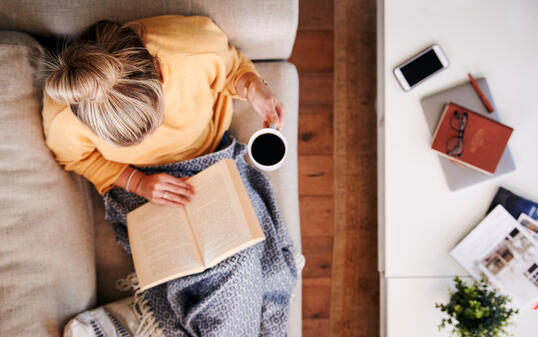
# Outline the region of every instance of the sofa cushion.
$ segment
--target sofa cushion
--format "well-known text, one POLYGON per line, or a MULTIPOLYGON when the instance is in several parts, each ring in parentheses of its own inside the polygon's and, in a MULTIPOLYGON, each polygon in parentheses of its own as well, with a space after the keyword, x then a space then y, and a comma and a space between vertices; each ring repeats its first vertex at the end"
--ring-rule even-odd
POLYGON ((41 113, 41 90, 34 77, 35 67, 33 60, 39 57, 39 46, 35 40, 25 34, 13 32, 0 32, 0 123, 2 139, 0 143, 0 207, 2 214, 0 225, 0 336, 58 336, 66 322, 79 312, 94 305, 95 288, 94 235, 88 208, 87 185, 79 178, 66 172, 58 165, 45 144, 42 132, 41 113))
MULTIPOLYGON (((295 68, 291 63, 277 62, 256 62, 256 67, 262 77, 268 81, 270 87, 287 107, 287 121, 283 131, 288 140, 289 150, 287 161, 281 169, 268 174, 272 183, 281 214, 292 238, 299 250, 301 246, 298 196, 297 155, 298 111, 298 76, 295 68)), ((114 281, 133 270, 131 259, 119 246, 115 241, 112 226, 104 220, 104 212, 101 199, 94 190, 96 230, 97 271, 99 303, 104 304, 119 299, 128 295, 120 292, 114 288, 114 281)), ((252 108, 248 102, 234 100, 234 113, 231 130, 232 134, 236 136, 240 142, 247 143, 250 136, 262 126, 262 119, 252 108)), ((301 336, 301 284, 300 279, 294 291, 291 306, 288 333, 288 337, 296 337, 301 336)))
POLYGON ((0 4, 0 29, 18 30, 41 35, 68 35, 79 31, 97 21, 103 19, 126 22, 141 18, 167 14, 200 15, 207 16, 213 19, 229 37, 233 45, 241 49, 250 59, 287 59, 291 53, 298 22, 298 0, 219 0, 150 1, 144 0, 120 0, 116 1, 102 0, 79 0, 75 1, 55 0, 2 0, 0 4))

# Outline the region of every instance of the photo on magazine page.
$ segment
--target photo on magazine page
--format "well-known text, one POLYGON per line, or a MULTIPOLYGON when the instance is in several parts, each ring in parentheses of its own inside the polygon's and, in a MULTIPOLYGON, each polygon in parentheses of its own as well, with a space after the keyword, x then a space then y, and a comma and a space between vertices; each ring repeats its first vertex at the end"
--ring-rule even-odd
POLYGON ((492 282, 516 299, 518 303, 522 304, 529 300, 529 295, 538 293, 538 285, 534 279, 538 257, 538 247, 531 237, 526 234, 522 228, 513 228, 508 235, 493 248, 486 256, 482 258, 478 267, 492 282), (532 277, 529 277, 529 270, 532 277))
POLYGON ((527 229, 528 233, 528 234, 532 236, 534 240, 538 242, 538 221, 523 213, 518 217, 518 222, 527 229))

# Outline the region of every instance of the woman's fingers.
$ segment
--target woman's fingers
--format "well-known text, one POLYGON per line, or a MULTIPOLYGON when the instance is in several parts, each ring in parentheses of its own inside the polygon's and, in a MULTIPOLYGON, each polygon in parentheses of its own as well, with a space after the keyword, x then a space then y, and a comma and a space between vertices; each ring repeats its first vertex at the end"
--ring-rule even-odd
POLYGON ((153 202, 164 205, 176 207, 181 207, 189 203, 190 203, 190 199, 183 194, 177 194, 174 192, 164 189, 162 190, 154 191, 154 195, 152 199, 153 202))
POLYGON ((263 125, 267 128, 271 126, 271 124, 274 124, 278 126, 279 122, 279 116, 274 103, 272 99, 269 104, 265 107, 265 116, 264 120, 263 125))
POLYGON ((140 182, 136 193, 141 196, 156 203, 168 206, 181 207, 190 202, 190 198, 194 195, 194 190, 192 186, 185 181, 188 178, 176 178, 168 174, 160 173, 159 174, 145 175, 140 182))
POLYGON ((286 118, 286 108, 282 103, 278 101, 276 104, 276 110, 278 114, 279 118, 278 126, 278 130, 280 130, 283 128, 286 118))
POLYGON ((174 185, 183 188, 187 189, 194 193, 194 191, 193 187, 189 183, 184 180, 189 179, 187 178, 177 178, 167 174, 167 175, 164 176, 163 182, 166 184, 174 185))
POLYGON ((282 129, 284 125, 286 117, 286 110, 285 106, 281 103, 277 102, 273 108, 268 112, 265 119, 264 118, 263 126, 267 128, 271 126, 271 124, 275 124, 278 130, 282 129))
POLYGON ((286 108, 271 91, 267 86, 261 85, 253 92, 255 93, 248 98, 252 106, 263 118, 263 127, 270 127, 271 123, 275 123, 278 130, 282 129, 284 125, 286 117, 286 108))
POLYGON ((184 206, 184 204, 173 201, 166 199, 158 198, 151 201, 153 201, 154 202, 158 204, 159 204, 172 207, 180 208, 184 206))
POLYGON ((187 187, 188 186, 180 186, 172 184, 166 184, 163 188, 164 190, 175 194, 184 196, 188 198, 194 197, 194 193, 192 189, 187 187))
POLYGON ((186 204, 190 203, 190 199, 194 194, 194 190, 192 186, 185 181, 189 177, 183 178, 177 178, 167 174, 162 173, 151 176, 149 184, 151 189, 151 201, 163 205, 174 207, 182 207, 186 204))
POLYGON ((173 192, 168 191, 164 191, 162 198, 163 199, 167 201, 168 201, 183 205, 190 203, 190 198, 182 194, 178 194, 173 192))

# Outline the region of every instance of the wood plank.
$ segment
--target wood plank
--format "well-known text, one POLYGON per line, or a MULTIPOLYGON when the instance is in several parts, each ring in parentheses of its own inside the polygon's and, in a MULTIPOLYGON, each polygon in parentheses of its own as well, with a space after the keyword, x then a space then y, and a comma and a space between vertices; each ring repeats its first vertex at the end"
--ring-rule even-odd
POLYGON ((377 128, 375 107, 376 85, 376 32, 376 0, 346 0, 338 1, 338 7, 334 1, 334 22, 340 23, 334 27, 335 37, 334 135, 335 177, 334 193, 335 202, 334 245, 331 281, 332 285, 330 318, 330 335, 335 337, 362 336, 379 336, 379 288, 377 266, 377 235, 376 132, 377 128))
POLYGON ((332 249, 333 251, 332 243, 333 239, 332 236, 321 236, 319 237, 309 237, 303 241, 302 252, 305 257, 306 261, 305 267, 303 271, 303 278, 331 278, 332 260, 332 249))
POLYGON ((331 289, 331 278, 305 278, 303 281, 302 313, 304 319, 310 319, 329 318, 329 308, 331 289))
POLYGON ((333 114, 299 114, 299 138, 298 151, 299 155, 332 155, 333 151, 332 115, 333 114))
POLYGON ((303 337, 329 337, 329 319, 303 319, 303 337))
POLYGON ((334 227, 333 224, 334 218, 334 199, 332 195, 328 196, 308 196, 300 196, 301 235, 305 239, 314 236, 332 236, 334 227))
POLYGON ((303 275, 303 337, 329 337, 330 278, 332 259, 332 243, 334 208, 332 154, 333 150, 332 119, 333 97, 333 73, 334 57, 332 28, 333 30, 333 5, 331 0, 299 0, 299 30, 290 62, 295 63, 299 71, 300 80, 299 123, 299 143, 300 201, 301 212, 303 252, 307 260, 303 275), (324 116, 308 117, 304 114, 319 114, 324 116))
POLYGON ((334 63, 333 42, 333 31, 305 31, 303 32, 298 32, 291 56, 289 62, 295 64, 299 72, 332 72, 334 63))
POLYGON ((333 155, 300 155, 298 159, 299 165, 299 195, 301 196, 305 195, 316 196, 322 195, 329 196, 333 195, 333 187, 334 183, 333 178, 333 155))
POLYGON ((304 242, 302 246, 302 250, 304 253, 311 254, 315 253, 320 254, 325 253, 330 255, 333 247, 333 236, 317 236, 313 237, 305 237, 308 239, 304 242))
POLYGON ((299 110, 301 114, 308 113, 321 113, 332 114, 333 110, 333 73, 331 72, 312 73, 308 72, 299 72, 299 87, 300 93, 299 110))
POLYGON ((299 31, 320 30, 327 30, 332 31, 333 27, 333 5, 332 0, 309 0, 307 1, 299 1, 299 22, 298 29, 299 31))
MULTIPOLYGON (((327 278, 331 278, 332 264, 332 248, 331 252, 325 253, 303 253, 306 261, 304 269, 302 272, 303 279, 327 278)), ((329 302, 325 303, 327 307, 331 306, 329 302)))

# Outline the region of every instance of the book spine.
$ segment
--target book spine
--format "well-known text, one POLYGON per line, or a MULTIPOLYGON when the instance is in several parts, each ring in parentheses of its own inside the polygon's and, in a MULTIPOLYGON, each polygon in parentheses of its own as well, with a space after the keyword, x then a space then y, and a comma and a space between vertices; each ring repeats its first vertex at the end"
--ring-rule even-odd
POLYGON ((433 149, 434 150, 443 156, 449 159, 450 160, 462 165, 476 170, 488 175, 492 175, 496 172, 493 172, 487 171, 483 169, 468 163, 460 160, 455 157, 449 155, 443 152, 433 149))
POLYGON ((431 148, 433 149, 433 145, 437 136, 439 130, 446 113, 451 103, 446 103, 444 108, 443 112, 442 112, 438 122, 437 121, 437 126, 433 135, 431 144, 431 148))

